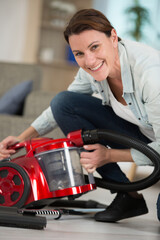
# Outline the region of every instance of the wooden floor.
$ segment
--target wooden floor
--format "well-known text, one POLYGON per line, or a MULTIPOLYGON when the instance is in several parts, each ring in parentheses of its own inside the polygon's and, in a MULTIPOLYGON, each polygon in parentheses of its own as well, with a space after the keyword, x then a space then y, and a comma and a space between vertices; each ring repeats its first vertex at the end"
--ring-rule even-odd
MULTIPOLYGON (((37 230, 17 228, 0 227, 0 240, 5 240, 3 239, 12 240, 42 240, 54 239, 59 240, 63 239, 70 240, 131 240, 160 240, 160 223, 157 219, 156 206, 156 201, 158 194, 160 191, 160 182, 146 190, 143 190, 142 192, 145 198, 150 212, 146 215, 129 219, 126 219, 117 223, 102 223, 94 221, 93 215, 91 214, 83 216, 65 216, 58 220, 51 219, 51 217, 47 219, 47 227, 43 230, 37 230)), ((111 195, 109 190, 98 189, 85 195, 79 199, 90 199, 98 201, 102 203, 109 204, 116 195, 111 195)))

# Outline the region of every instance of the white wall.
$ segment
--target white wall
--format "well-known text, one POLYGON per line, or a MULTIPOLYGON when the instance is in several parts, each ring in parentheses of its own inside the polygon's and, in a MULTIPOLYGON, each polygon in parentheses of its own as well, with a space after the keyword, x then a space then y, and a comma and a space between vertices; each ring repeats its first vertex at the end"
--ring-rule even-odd
POLYGON ((0 61, 20 61, 22 58, 25 39, 25 31, 26 19, 26 15, 27 1, 23 0, 7 0, 3 1, 1 0, 0 3, 0 40, 1 38, 0 45, 0 61))
POLYGON ((41 0, 0 0, 0 61, 21 62, 26 62, 31 63, 36 61, 36 56, 38 44, 39 33, 40 25, 39 27, 41 12, 41 0))

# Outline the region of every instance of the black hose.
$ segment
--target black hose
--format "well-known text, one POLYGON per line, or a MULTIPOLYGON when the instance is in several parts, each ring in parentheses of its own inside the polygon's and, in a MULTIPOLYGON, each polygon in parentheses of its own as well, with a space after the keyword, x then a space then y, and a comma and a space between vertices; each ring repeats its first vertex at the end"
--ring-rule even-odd
POLYGON ((128 192, 141 190, 149 187, 159 181, 160 177, 160 155, 153 149, 143 142, 125 135, 120 135, 111 131, 105 129, 99 130, 101 129, 98 129, 94 130, 89 130, 82 132, 82 137, 84 144, 90 144, 97 143, 101 140, 107 140, 111 141, 115 143, 121 144, 129 148, 133 148, 139 151, 145 155, 150 159, 153 164, 154 168, 153 172, 147 177, 141 180, 135 182, 125 183, 107 181, 103 179, 95 177, 95 182, 98 187, 104 188, 116 191, 119 191, 128 192))

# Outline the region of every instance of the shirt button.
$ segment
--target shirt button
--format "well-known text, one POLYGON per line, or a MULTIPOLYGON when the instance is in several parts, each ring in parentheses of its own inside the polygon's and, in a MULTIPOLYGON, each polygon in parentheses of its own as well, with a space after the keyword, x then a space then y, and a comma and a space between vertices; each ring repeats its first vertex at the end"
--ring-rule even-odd
POLYGON ((141 120, 141 118, 137 118, 140 120, 141 120))
POLYGON ((130 105, 132 105, 131 101, 129 104, 130 105))

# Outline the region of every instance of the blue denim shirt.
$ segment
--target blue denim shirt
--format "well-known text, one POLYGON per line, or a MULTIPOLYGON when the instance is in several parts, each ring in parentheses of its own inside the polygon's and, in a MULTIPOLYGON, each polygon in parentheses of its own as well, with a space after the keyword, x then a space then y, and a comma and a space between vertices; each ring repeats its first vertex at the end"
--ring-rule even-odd
MULTIPOLYGON (((155 132, 156 141, 148 144, 160 154, 160 52, 144 44, 126 40, 121 40, 118 44, 119 55, 121 68, 121 74, 123 86, 123 96, 125 100, 129 107, 143 127, 147 129, 151 129, 155 132)), ((93 77, 80 68, 72 84, 68 88, 69 91, 79 92, 87 94, 98 94, 102 100, 102 104, 110 105, 109 100, 109 95, 108 84, 106 79, 100 82, 96 81, 93 77)), ((50 108, 48 108, 41 116, 32 123, 32 125, 41 135, 49 131, 56 126, 55 120, 54 119, 50 108)), ((131 148, 131 153, 133 159, 137 165, 150 165, 151 161, 145 156, 136 150, 131 148)))

